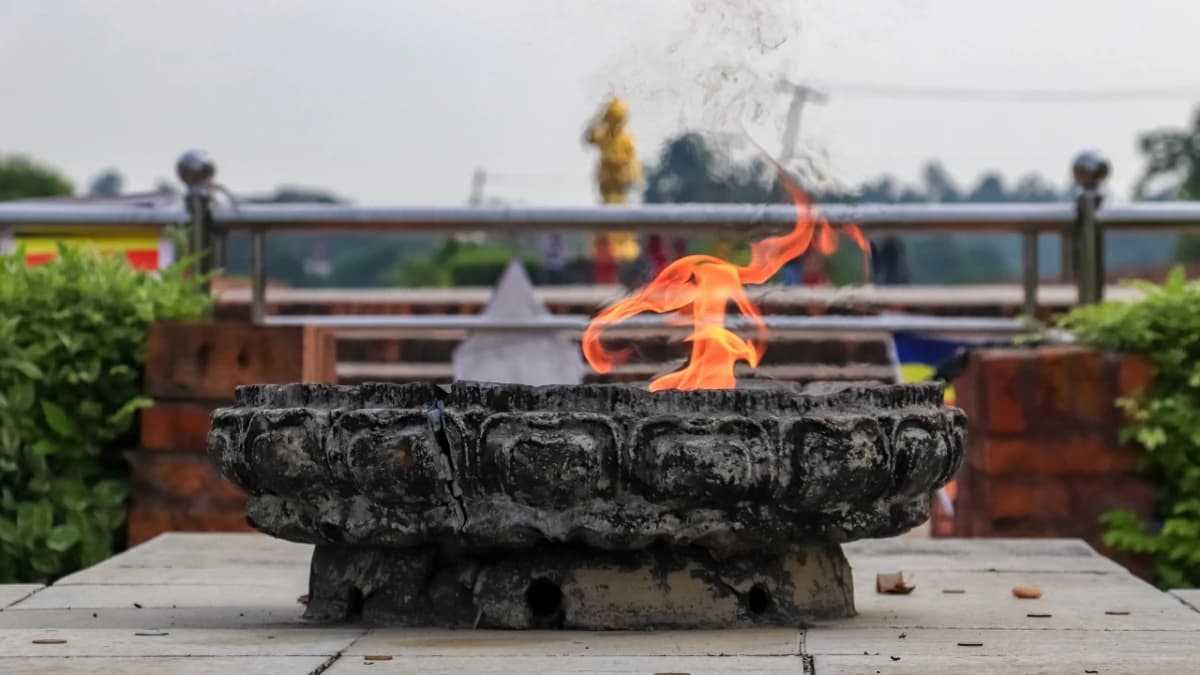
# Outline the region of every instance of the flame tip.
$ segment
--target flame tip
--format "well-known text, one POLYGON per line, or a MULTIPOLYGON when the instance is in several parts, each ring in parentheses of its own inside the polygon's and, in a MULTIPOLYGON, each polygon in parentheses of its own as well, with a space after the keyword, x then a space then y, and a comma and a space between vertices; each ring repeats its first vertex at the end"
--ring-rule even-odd
POLYGON ((745 361, 753 368, 759 365, 765 353, 768 331, 758 309, 745 293, 744 284, 764 284, 787 263, 811 249, 828 256, 837 250, 839 233, 844 233, 858 245, 869 265, 869 245, 860 228, 851 223, 835 230, 812 204, 811 198, 795 180, 772 158, 796 211, 796 225, 790 233, 751 243, 751 261, 742 267, 714 256, 701 254, 682 257, 669 264, 643 288, 600 312, 587 327, 583 337, 583 351, 591 367, 599 373, 611 372, 613 363, 628 358, 633 351, 627 348, 610 354, 601 345, 601 332, 604 327, 645 312, 667 315, 667 325, 692 324, 693 330, 684 340, 692 345, 691 357, 683 368, 654 379, 648 385, 648 391, 714 389, 730 389, 736 386, 734 368, 737 361, 745 361), (731 331, 724 325, 729 301, 757 327, 758 337, 748 341, 731 331))

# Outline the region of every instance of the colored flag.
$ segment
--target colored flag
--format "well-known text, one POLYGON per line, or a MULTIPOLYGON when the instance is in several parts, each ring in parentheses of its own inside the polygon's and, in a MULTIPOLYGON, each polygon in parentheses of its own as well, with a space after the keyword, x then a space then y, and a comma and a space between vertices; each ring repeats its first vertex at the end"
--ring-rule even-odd
MULTIPOLYGON (((897 381, 902 382, 916 382, 932 380, 939 368, 954 358, 959 351, 977 342, 967 339, 898 332, 893 334, 891 339, 892 359, 897 371, 897 381)), ((936 492, 935 497, 938 503, 933 515, 935 533, 942 534, 951 530, 956 492, 956 484, 953 480, 936 492)), ((954 387, 947 382, 943 401, 947 405, 954 405, 956 401, 954 387)))
POLYGON ((124 256, 135 269, 154 271, 171 264, 174 252, 171 241, 161 237, 156 232, 144 230, 109 230, 83 234, 56 234, 18 232, 12 236, 11 248, 23 247, 27 265, 45 264, 58 256, 58 243, 97 251, 108 254, 118 254, 124 256))
MULTIPOLYGON (((893 361, 897 370, 897 381, 902 382, 918 382, 931 380, 939 367, 951 360, 960 349, 970 346, 974 342, 958 338, 947 338, 911 333, 894 333, 892 337, 893 361)), ((954 388, 947 382, 945 393, 945 401, 947 405, 953 405, 955 401, 954 388)))

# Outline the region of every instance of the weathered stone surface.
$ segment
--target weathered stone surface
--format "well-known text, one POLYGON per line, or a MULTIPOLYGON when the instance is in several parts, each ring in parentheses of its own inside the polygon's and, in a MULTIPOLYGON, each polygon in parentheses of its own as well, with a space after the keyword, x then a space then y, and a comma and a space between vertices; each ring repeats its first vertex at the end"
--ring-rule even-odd
POLYGON ((450 556, 431 547, 408 549, 354 546, 318 545, 314 553, 306 618, 324 621, 339 621, 361 617, 371 624, 457 627, 627 629, 648 627, 720 627, 762 625, 800 625, 817 620, 853 616, 854 604, 849 566, 838 544, 826 543, 718 559, 705 549, 658 546, 639 551, 603 551, 574 546, 550 544, 482 556, 461 552, 450 556))
POLYGON ((374 623, 507 627, 639 628, 653 626, 791 625, 854 614, 851 578, 839 542, 899 534, 929 518, 930 493, 949 479, 961 464, 965 421, 960 410, 943 407, 940 384, 880 385, 749 382, 735 390, 650 393, 630 386, 531 386, 473 383, 448 385, 268 385, 239 388, 236 406, 215 412, 208 448, 224 474, 251 494, 246 517, 256 528, 286 539, 314 544, 308 616, 322 621, 363 617, 374 623))
POLYGON ((781 383, 755 384, 734 390, 651 393, 631 386, 530 386, 459 383, 446 387, 431 385, 270 385, 239 388, 237 406, 216 411, 208 447, 224 474, 252 495, 247 517, 261 530, 294 541, 408 547, 438 542, 463 547, 528 546, 541 542, 581 543, 604 549, 636 550, 658 542, 736 552, 816 539, 838 541, 901 534, 928 518, 930 492, 948 481, 963 460, 964 418, 958 409, 942 407, 940 384, 793 386, 781 383))

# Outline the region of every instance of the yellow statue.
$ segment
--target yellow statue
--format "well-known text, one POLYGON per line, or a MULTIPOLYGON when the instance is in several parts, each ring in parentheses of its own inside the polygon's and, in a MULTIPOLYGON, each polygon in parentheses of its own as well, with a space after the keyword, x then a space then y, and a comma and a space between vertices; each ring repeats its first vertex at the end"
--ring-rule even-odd
MULTIPOLYGON (((630 187, 642 180, 642 168, 638 161, 633 136, 625 127, 629 108, 620 98, 613 98, 591 122, 586 130, 584 140, 588 143, 599 147, 600 157, 597 172, 597 179, 603 203, 608 204, 624 204, 627 200, 626 194, 630 187)), ((614 256, 622 262, 637 259, 639 252, 639 245, 633 232, 612 233, 608 236, 614 256)))

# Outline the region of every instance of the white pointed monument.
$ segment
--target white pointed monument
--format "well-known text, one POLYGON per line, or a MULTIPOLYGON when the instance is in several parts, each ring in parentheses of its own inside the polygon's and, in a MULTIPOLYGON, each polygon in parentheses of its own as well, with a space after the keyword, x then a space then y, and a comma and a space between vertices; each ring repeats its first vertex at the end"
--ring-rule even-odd
MULTIPOLYGON (((559 331, 522 331, 483 329, 472 331, 455 350, 452 359, 454 379, 530 385, 581 384, 585 370, 579 345, 559 331)), ((549 312, 534 293, 534 288, 524 267, 518 260, 512 260, 506 269, 481 315, 488 318, 508 320, 527 320, 550 316, 549 312)))

